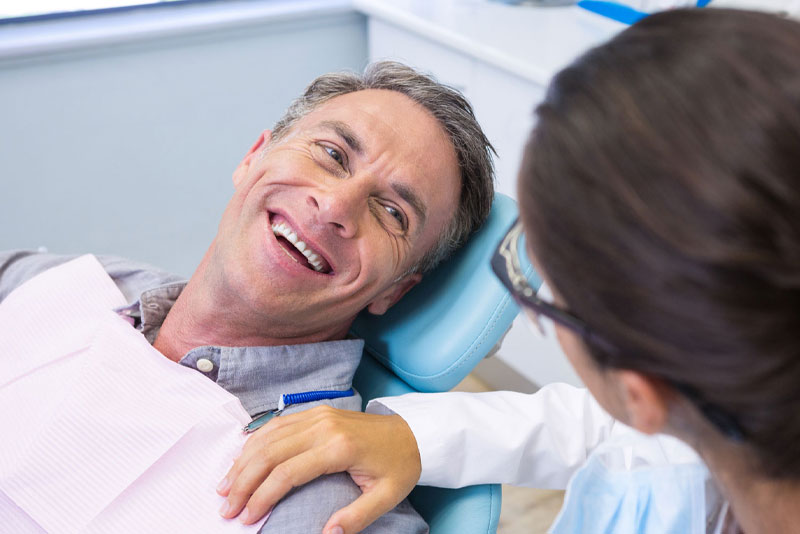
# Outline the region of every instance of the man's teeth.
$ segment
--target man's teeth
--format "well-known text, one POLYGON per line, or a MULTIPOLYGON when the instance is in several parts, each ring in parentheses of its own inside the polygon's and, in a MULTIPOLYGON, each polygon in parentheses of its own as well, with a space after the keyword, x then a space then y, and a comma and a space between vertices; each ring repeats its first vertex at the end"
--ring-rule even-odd
POLYGON ((275 235, 279 235, 283 237, 287 240, 305 256, 308 261, 317 272, 322 271, 323 265, 319 255, 312 249, 302 241, 300 241, 296 233, 284 222, 273 223, 272 228, 275 235))

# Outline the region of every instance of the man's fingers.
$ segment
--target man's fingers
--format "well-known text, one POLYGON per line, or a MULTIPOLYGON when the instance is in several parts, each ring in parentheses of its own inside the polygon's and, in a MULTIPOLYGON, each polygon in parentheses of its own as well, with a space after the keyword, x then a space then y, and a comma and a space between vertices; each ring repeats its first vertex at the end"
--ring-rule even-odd
POLYGON ((324 527, 323 534, 338 534, 334 527, 340 527, 343 534, 358 534, 381 516, 395 507, 399 502, 391 496, 391 492, 384 487, 379 487, 372 491, 364 493, 352 503, 333 514, 324 527))
MULTIPOLYGON (((240 517, 243 523, 250 524, 259 520, 269 511, 291 490, 327 473, 322 456, 313 451, 308 451, 292 458, 275 467, 262 483, 250 495, 245 508, 247 513, 245 517, 240 517)), ((250 467, 242 477, 249 477, 251 468, 250 467)), ((261 480, 256 477, 257 481, 261 480)))

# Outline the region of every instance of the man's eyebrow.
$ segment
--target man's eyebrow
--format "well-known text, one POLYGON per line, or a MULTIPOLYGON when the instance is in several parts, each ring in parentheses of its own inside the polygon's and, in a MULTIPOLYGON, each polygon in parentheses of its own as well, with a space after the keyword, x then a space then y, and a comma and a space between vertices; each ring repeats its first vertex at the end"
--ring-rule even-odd
POLYGON ((419 226, 423 226, 426 219, 426 207, 421 198, 412 188, 404 184, 396 182, 392 182, 391 185, 392 189, 407 203, 411 206, 418 216, 419 222, 419 226))
POLYGON ((341 137, 350 148, 359 155, 363 155, 363 146, 361 141, 357 134, 344 122, 333 120, 321 122, 319 126, 333 130, 339 137, 341 137))
MULTIPOLYGON (((392 182, 391 187, 405 202, 409 204, 416 213, 419 220, 420 226, 424 225, 426 218, 426 207, 420 196, 413 189, 406 185, 398 182, 392 182)), ((320 122, 320 126, 326 128, 333 130, 340 137, 341 137, 350 148, 359 155, 363 155, 363 146, 360 139, 347 124, 341 121, 333 120, 320 122)))

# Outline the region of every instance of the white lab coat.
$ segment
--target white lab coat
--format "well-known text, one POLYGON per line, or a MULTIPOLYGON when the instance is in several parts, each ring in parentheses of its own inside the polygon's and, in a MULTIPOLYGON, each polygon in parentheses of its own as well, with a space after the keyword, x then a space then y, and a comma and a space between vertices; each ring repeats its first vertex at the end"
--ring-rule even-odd
MULTIPOLYGON (((604 442, 618 444, 620 462, 630 466, 701 463, 699 456, 687 445, 673 437, 662 435, 648 438, 614 419, 604 411, 586 389, 557 383, 548 385, 531 395, 513 392, 412 394, 376 399, 368 403, 367 412, 382 414, 397 413, 409 424, 419 446, 422 468, 419 484, 451 488, 487 483, 500 483, 550 489, 565 489, 569 481, 596 447, 604 442)), ((706 507, 709 526, 718 524, 728 509, 709 477, 706 486, 706 507)))
POLYGON ((366 411, 376 413, 387 413, 387 409, 402 416, 409 425, 417 441, 422 462, 422 475, 419 484, 451 488, 484 483, 502 483, 552 489, 564 489, 575 470, 583 464, 591 451, 602 441, 607 439, 618 423, 600 407, 587 390, 563 384, 551 384, 532 395, 513 392, 412 394, 373 400, 366 411))

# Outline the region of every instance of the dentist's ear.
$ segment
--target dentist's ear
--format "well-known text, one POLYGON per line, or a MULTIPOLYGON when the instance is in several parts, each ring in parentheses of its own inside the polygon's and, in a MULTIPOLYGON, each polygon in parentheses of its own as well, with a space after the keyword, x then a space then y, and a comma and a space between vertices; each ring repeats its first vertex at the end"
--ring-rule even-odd
POLYGON ((382 315, 399 300, 422 279, 421 273, 413 273, 403 277, 381 293, 367 306, 367 311, 372 314, 377 315, 382 315))
POLYGON ((624 409, 627 416, 626 424, 643 433, 652 434, 663 432, 668 421, 670 400, 675 393, 662 381, 648 376, 635 371, 627 370, 616 371, 624 409))
POLYGON ((257 156, 260 150, 262 150, 271 140, 271 130, 266 130, 261 133, 259 137, 249 150, 243 159, 234 171, 232 179, 233 179, 234 187, 238 187, 246 175, 253 158, 257 156))

